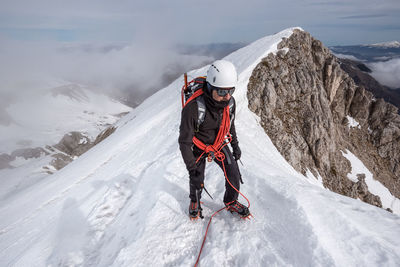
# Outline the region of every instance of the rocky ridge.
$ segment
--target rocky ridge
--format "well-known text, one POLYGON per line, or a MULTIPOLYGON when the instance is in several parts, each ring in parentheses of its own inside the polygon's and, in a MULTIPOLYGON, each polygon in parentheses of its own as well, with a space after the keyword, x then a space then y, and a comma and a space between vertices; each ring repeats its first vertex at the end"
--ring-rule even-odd
POLYGON ((283 40, 278 46, 279 50, 277 54, 270 54, 262 60, 254 70, 248 86, 249 108, 261 118, 260 123, 274 144, 289 163, 297 170, 305 174, 309 169, 316 177, 321 176, 325 187, 335 192, 358 199, 382 208, 381 198, 370 193, 365 182, 365 174, 358 174, 358 182, 351 181, 347 176, 351 171, 351 164, 342 154, 348 150, 359 158, 375 177, 379 181, 396 197, 400 199, 400 116, 396 107, 381 99, 377 99, 362 87, 357 86, 353 80, 340 66, 338 59, 319 41, 315 39, 307 32, 295 30, 291 37, 283 40), (359 127, 350 127, 349 118, 353 119, 359 123, 359 127))
POLYGON ((65 134, 58 144, 52 145, 48 145, 43 148, 42 147, 18 149, 9 154, 4 153, 0 155, 0 169, 13 168, 11 162, 15 160, 19 157, 26 160, 35 158, 39 158, 43 156, 49 156, 52 158, 48 166, 43 166, 43 170, 49 174, 51 174, 56 170, 60 170, 71 162, 76 158, 80 156, 91 148, 99 143, 113 133, 117 129, 113 126, 109 126, 99 134, 97 136, 95 140, 91 140, 88 136, 83 133, 75 131, 65 134))

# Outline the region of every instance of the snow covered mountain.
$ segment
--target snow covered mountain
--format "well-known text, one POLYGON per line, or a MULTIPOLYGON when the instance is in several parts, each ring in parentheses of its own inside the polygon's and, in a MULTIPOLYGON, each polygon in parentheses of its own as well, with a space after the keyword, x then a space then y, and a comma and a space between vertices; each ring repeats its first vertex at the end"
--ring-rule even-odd
POLYGON ((382 62, 400 58, 400 46, 397 45, 400 44, 396 41, 369 45, 360 45, 338 46, 333 46, 329 47, 338 57, 345 58, 349 58, 353 60, 363 61, 368 63, 375 62, 382 62))
POLYGON ((77 84, 67 84, 49 89, 44 89, 39 92, 33 90, 25 93, 24 97, 16 97, 13 101, 2 106, 0 112, 6 120, 0 121, 0 199, 15 192, 25 189, 61 168, 79 156, 92 146, 98 135, 105 129, 120 119, 122 115, 128 112, 132 109, 104 95, 77 84))
POLYGON ((367 45, 363 45, 366 46, 374 47, 389 48, 400 48, 400 42, 396 41, 391 41, 389 42, 385 42, 373 44, 367 45))
POLYGON ((43 90, 39 93, 20 98, 16 102, 8 104, 1 112, 3 117, 8 117, 7 121, 0 121, 0 153, 10 153, 16 149, 30 147, 41 147, 58 143, 65 134, 72 131, 78 131, 83 132, 91 139, 95 138, 100 131, 117 120, 120 113, 128 112, 132 109, 104 95, 96 93, 83 86, 76 84, 68 84, 61 86, 43 90))
MULTIPOLYGON (((177 141, 180 118, 180 89, 184 81, 180 78, 148 99, 117 123, 117 131, 73 162, 53 175, 10 195, 3 195, 0 199, 0 266, 189 266, 195 263, 207 221, 190 222, 187 215, 189 199, 187 172, 180 154, 177 141)), ((241 220, 224 211, 214 217, 200 261, 201 266, 395 266, 400 262, 400 217, 365 203, 333 193, 323 188, 317 179, 305 177, 294 170, 280 154, 259 124, 260 119, 248 109, 247 88, 253 69, 268 53, 278 53, 277 44, 294 33, 291 28, 274 35, 263 38, 225 57, 234 63, 239 73, 239 84, 235 94, 237 102, 237 118, 236 127, 243 154, 241 171, 244 181, 242 191, 251 201, 251 211, 256 219, 250 222, 241 220)), ((207 219, 223 205, 224 178, 216 164, 210 164, 206 170, 206 186, 216 200, 211 200, 204 196, 204 214, 207 219)), ((206 66, 189 74, 193 77, 206 74, 206 66)))

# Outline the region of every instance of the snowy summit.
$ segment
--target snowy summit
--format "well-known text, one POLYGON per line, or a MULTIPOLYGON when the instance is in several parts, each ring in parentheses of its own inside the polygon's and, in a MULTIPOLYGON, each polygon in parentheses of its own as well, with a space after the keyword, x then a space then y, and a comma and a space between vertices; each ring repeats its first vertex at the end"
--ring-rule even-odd
MULTIPOLYGON (((206 168, 206 187, 215 200, 203 196, 204 219, 193 223, 188 219, 188 176, 177 143, 181 111, 180 92, 183 82, 182 77, 148 99, 119 121, 117 130, 112 135, 67 166, 49 177, 20 191, 0 196, 0 266, 194 266, 208 219, 215 211, 223 207, 224 178, 215 163, 206 168)), ((261 39, 225 57, 237 67, 239 82, 234 95, 237 102, 236 129, 243 153, 241 171, 244 182, 241 191, 249 198, 254 221, 244 221, 224 211, 213 218, 200 261, 200 266, 397 266, 400 261, 400 217, 384 210, 328 191, 314 178, 308 178, 295 171, 281 156, 259 124, 259 118, 248 109, 247 84, 254 68, 268 53, 277 53, 277 43, 293 34, 294 27, 261 39)), ((193 77, 204 75, 209 66, 188 73, 193 77)))

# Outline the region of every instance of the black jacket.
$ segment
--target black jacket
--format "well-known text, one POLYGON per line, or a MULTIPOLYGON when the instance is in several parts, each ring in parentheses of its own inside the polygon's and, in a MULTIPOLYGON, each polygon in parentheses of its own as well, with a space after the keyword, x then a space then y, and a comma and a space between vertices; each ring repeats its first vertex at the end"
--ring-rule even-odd
MULTIPOLYGON (((203 152, 195 146, 192 141, 193 136, 195 136, 205 144, 209 145, 213 144, 218 133, 221 124, 224 107, 228 105, 229 101, 218 102, 214 100, 206 88, 204 88, 204 98, 206 107, 206 111, 204 121, 199 127, 199 131, 195 132, 197 127, 198 113, 197 101, 193 100, 182 109, 179 140, 180 149, 186 166, 189 171, 195 169, 197 157, 203 152)), ((234 146, 238 144, 234 121, 236 121, 233 119, 231 124, 230 133, 232 136, 232 140, 231 145, 234 146)), ((232 112, 233 116, 235 114, 236 106, 235 102, 232 112)))

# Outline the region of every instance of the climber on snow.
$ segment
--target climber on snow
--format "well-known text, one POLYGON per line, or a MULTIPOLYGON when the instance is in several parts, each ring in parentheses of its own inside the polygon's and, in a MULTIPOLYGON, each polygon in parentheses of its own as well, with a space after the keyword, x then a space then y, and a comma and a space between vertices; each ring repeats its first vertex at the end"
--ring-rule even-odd
POLYGON ((241 152, 235 129, 235 101, 232 95, 234 93, 238 78, 236 70, 234 66, 231 62, 223 60, 217 60, 208 69, 206 78, 202 77, 196 79, 196 86, 201 87, 201 93, 193 96, 194 100, 188 99, 182 110, 181 119, 179 140, 180 150, 187 169, 189 173, 190 200, 189 211, 189 215, 191 219, 196 219, 201 216, 201 207, 200 202, 201 194, 204 188, 204 177, 206 158, 210 161, 214 160, 223 171, 226 178, 225 185, 226 190, 223 200, 227 210, 238 213, 243 218, 250 216, 249 208, 237 201, 239 194, 241 177, 237 162, 241 156, 241 152), (233 152, 227 147, 228 142, 231 145, 233 152))

